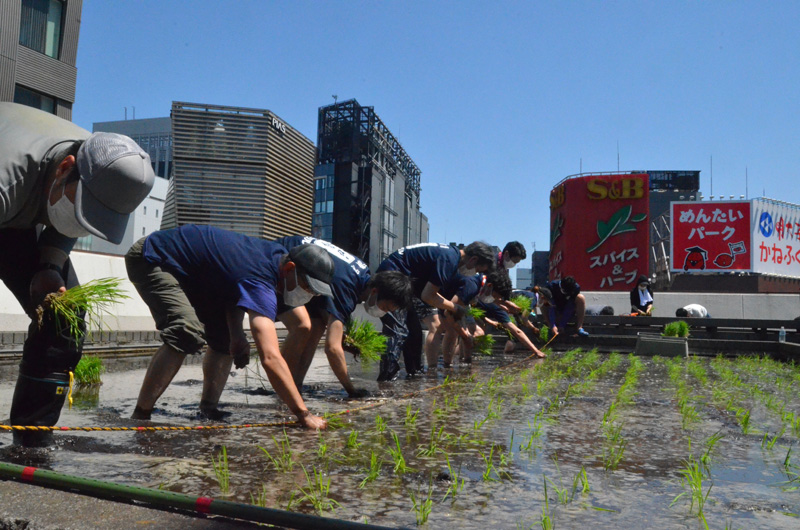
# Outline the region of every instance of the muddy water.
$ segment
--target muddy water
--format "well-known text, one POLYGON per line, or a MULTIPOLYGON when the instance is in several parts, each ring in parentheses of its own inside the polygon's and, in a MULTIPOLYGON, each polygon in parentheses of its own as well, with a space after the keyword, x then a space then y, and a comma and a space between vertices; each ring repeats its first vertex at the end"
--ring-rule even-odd
MULTIPOLYGON (((479 358, 472 364, 378 386, 375 367, 350 366, 352 377, 374 393, 366 400, 347 400, 320 352, 309 374, 304 396, 311 411, 334 412, 366 406, 371 407, 339 416, 342 427, 319 435, 291 427, 199 431, 58 433, 55 448, 26 452, 10 446, 10 434, 0 434, 0 459, 93 478, 277 507, 391 526, 416 525, 413 496, 419 505, 431 498, 428 528, 540 528, 543 518, 551 519, 556 528, 702 528, 702 523, 688 493, 671 504, 686 488, 680 480, 688 458, 699 460, 707 449, 706 442, 717 433, 723 437, 709 451, 702 478, 703 495, 711 487, 702 512, 712 528, 797 528, 800 523, 800 481, 788 482, 800 470, 797 432, 784 420, 787 413, 800 415, 797 393, 800 378, 795 367, 769 365, 761 372, 734 362, 721 362, 740 376, 741 388, 723 380, 709 359, 697 362, 708 375, 704 382, 685 369, 678 379, 670 379, 665 360, 646 359, 628 400, 615 406, 616 442, 610 443, 602 420, 618 397, 630 364, 627 355, 614 367, 593 377, 589 372, 610 359, 602 354, 591 364, 585 351, 570 356, 557 352, 544 361, 522 361, 523 355, 501 355, 479 358), (211 463, 224 445, 228 456, 230 491, 223 495, 211 463), (687 423, 680 410, 677 389, 681 380, 698 418, 687 423), (614 467, 606 456, 614 445, 625 449, 614 467), (736 410, 750 412, 747 435, 737 419, 736 410), (367 481, 372 454, 379 461, 375 478, 367 481), (325 495, 315 479, 315 472, 331 487, 325 495), (430 391, 448 376, 455 383, 430 391), (453 494, 454 484, 463 480, 463 488, 453 494), (392 451, 403 456, 406 470, 392 451), (581 474, 589 487, 583 492, 581 474)), ((145 370, 141 368, 106 374, 98 391, 79 394, 72 409, 63 411, 60 426, 137 426, 129 417, 145 370)), ((280 422, 291 418, 273 394, 261 371, 235 371, 221 400, 228 424, 280 422)), ((187 426, 203 423, 196 415, 202 376, 199 364, 184 366, 154 411, 153 424, 187 426)), ((0 382, 0 417, 9 411, 13 381, 0 382)))

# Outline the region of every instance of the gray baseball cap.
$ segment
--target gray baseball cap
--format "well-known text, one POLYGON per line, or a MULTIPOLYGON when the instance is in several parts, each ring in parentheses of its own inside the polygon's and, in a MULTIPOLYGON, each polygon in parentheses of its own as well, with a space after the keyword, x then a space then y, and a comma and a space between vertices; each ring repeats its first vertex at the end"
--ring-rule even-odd
POLYGON ((81 146, 77 154, 77 165, 80 176, 75 199, 76 217, 80 224, 92 234, 116 244, 122 241, 130 215, 147 196, 152 188, 155 178, 149 155, 132 139, 124 135, 100 132, 90 135, 81 146))
POLYGON ((300 269, 299 273, 304 275, 309 287, 317 295, 332 297, 330 285, 331 281, 332 283, 335 264, 328 252, 321 247, 313 244, 304 244, 292 248, 289 252, 289 257, 300 269))

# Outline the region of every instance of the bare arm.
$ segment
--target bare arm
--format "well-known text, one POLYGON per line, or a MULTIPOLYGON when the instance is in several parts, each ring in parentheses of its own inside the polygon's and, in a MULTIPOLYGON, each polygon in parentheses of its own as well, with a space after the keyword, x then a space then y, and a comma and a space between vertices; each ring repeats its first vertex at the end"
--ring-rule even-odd
POLYGON ((308 428, 315 429, 324 429, 328 423, 322 418, 310 414, 294 383, 292 376, 287 365, 280 352, 275 326, 272 320, 260 314, 248 311, 252 333, 264 368, 270 383, 278 395, 298 418, 301 424, 308 428))
POLYGON ((538 349, 528 338, 523 331, 512 322, 507 322, 503 324, 514 336, 518 340, 523 344, 530 350, 539 357, 545 357, 545 354, 538 349))
POLYGON ((325 352, 332 370, 337 378, 349 395, 354 396, 358 393, 349 376, 346 362, 345 353, 342 347, 342 342, 344 335, 344 326, 343 322, 331 316, 328 322, 325 348, 325 352))
POLYGON ((446 299, 439 293, 440 287, 428 282, 425 286, 421 294, 422 301, 431 306, 447 311, 456 311, 455 304, 451 301, 446 299))

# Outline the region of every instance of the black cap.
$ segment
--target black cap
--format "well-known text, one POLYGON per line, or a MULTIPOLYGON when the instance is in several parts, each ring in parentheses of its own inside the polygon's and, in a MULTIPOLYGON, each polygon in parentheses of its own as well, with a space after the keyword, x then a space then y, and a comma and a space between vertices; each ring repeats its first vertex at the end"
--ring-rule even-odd
POLYGON ((304 275, 310 289, 316 294, 324 296, 332 296, 330 285, 333 278, 334 266, 333 260, 329 253, 321 247, 313 244, 304 244, 292 248, 289 252, 289 258, 293 262, 301 269, 299 273, 304 275))

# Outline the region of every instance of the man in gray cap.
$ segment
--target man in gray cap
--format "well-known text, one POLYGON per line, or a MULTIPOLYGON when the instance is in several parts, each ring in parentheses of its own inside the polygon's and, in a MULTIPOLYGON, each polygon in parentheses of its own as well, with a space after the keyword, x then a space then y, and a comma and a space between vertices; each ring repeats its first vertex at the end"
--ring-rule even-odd
POLYGON ((335 264, 326 250, 316 245, 306 244, 287 249, 280 244, 210 226, 184 225, 179 228, 157 231, 134 244, 125 257, 128 276, 149 308, 164 343, 152 358, 146 373, 132 418, 150 420, 156 402, 176 375, 187 355, 199 354, 204 344, 208 345, 203 360, 203 385, 200 410, 205 417, 216 421, 222 416, 217 406, 233 363, 240 369, 249 362, 250 346, 243 330, 244 314, 249 316, 250 329, 264 369, 274 390, 307 429, 324 429, 327 424, 325 420, 308 412, 280 350, 275 327, 279 295, 285 304, 305 311, 304 305, 316 295, 332 297, 331 285, 335 264))
MULTIPOLYGON (((30 316, 48 293, 60 292, 77 285, 78 281, 68 257, 77 237, 92 235, 116 243, 121 241, 131 213, 149 194, 155 178, 148 155, 129 137, 108 133, 93 134, 59 117, 27 106, 0 102, 0 273, 0 277, 30 316)), ((51 323, 41 326, 33 319, 24 348, 18 381, 12 404, 10 419, 12 425, 53 426, 58 419, 65 398, 69 372, 73 370, 81 356, 82 342, 66 339, 58 334, 51 323)), ((31 445, 45 440, 36 433, 15 433, 15 441, 31 445)))

